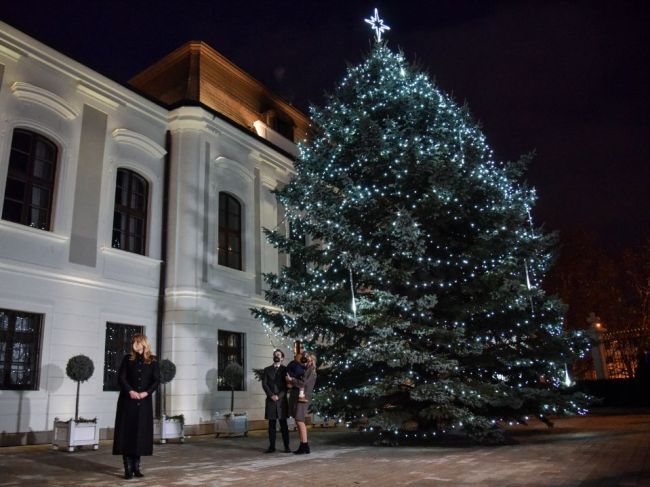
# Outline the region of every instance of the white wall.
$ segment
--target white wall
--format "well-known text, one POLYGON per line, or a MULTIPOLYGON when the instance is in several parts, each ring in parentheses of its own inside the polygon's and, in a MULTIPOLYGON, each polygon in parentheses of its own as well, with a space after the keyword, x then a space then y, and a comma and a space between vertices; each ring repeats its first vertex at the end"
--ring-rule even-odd
POLYGON ((187 424, 209 423, 215 411, 229 409, 229 391, 216 391, 218 330, 245 333, 246 391, 236 392, 236 409, 248 411, 251 419, 263 419, 264 395, 251 370, 269 365, 274 346, 290 350, 290 344, 271 335, 250 315, 250 307, 264 305, 260 287, 261 272, 278 271, 278 252, 265 242, 260 226, 275 228, 278 224, 278 210, 271 189, 291 176, 292 161, 255 137, 197 107, 183 107, 169 112, 0 22, 0 64, 4 65, 0 96, 0 209, 1 213, 13 128, 26 127, 52 139, 60 148, 56 184, 52 231, 43 231, 0 220, 0 308, 44 314, 38 391, 0 390, 0 433, 50 431, 54 417, 67 418, 74 414, 75 384, 65 376, 65 365, 71 356, 82 353, 94 360, 95 375, 81 386, 80 414, 85 417, 98 417, 102 428, 113 426, 117 393, 102 391, 106 321, 142 325, 153 344, 156 340, 156 319, 161 246, 164 146, 166 130, 172 133, 166 304, 162 357, 174 360, 178 376, 168 386, 168 414, 185 413, 187 424), (75 199, 80 147, 84 104, 106 115, 105 145, 102 156, 97 235, 97 263, 95 267, 70 263, 69 252, 74 209, 85 202, 75 199), (150 186, 146 257, 110 248, 116 171, 123 166, 145 176, 150 186), (231 192, 242 204, 244 212, 244 269, 240 271, 219 266, 216 258, 219 191, 231 192))

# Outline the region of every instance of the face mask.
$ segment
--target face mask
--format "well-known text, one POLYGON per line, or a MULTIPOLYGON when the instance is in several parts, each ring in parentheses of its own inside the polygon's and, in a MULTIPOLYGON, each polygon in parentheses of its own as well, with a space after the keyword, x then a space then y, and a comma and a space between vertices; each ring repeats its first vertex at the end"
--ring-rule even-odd
POLYGON ((281 357, 277 356, 274 356, 273 358, 273 362, 277 363, 281 361, 281 357))

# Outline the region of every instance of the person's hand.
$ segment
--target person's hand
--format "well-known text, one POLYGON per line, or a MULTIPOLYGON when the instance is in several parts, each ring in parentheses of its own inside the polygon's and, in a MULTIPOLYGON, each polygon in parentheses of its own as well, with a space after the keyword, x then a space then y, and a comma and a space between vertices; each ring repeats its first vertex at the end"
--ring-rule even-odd
POLYGON ((274 394, 274 395, 271 396, 271 399, 274 401, 278 401, 279 399, 279 397, 278 396, 274 394))
POLYGON ((135 391, 131 390, 129 393, 130 398, 136 400, 140 399, 140 395, 135 391))
POLYGON ((144 392, 139 393, 139 399, 144 399, 149 396, 148 392, 144 391, 144 392))

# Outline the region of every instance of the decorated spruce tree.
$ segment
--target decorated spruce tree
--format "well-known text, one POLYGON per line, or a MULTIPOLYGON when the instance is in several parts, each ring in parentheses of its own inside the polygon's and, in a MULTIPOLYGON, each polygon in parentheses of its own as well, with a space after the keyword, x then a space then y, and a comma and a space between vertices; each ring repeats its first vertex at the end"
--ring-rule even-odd
POLYGON ((290 265, 265 277, 268 287, 266 299, 275 306, 252 310, 265 325, 305 344, 326 368, 314 398, 315 411, 379 433, 426 437, 455 427, 476 438, 499 438, 499 425, 536 416, 547 422, 550 415, 582 412, 582 399, 564 386, 565 369, 584 348, 583 338, 562 329, 563 304, 543 291, 540 284, 550 260, 553 239, 533 226, 530 214, 537 196, 521 180, 526 160, 515 163, 498 162, 467 108, 459 105, 378 38, 370 52, 360 64, 350 68, 323 108, 312 110, 315 134, 301 147, 294 178, 275 194, 285 209, 289 232, 267 231, 268 239, 290 258, 290 265))

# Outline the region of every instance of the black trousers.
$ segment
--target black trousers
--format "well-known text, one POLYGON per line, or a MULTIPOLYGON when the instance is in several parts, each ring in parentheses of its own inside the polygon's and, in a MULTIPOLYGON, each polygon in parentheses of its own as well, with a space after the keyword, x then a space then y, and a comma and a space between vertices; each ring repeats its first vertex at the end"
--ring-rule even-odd
POLYGON ((268 427, 269 445, 271 448, 275 448, 276 438, 276 421, 279 421, 283 442, 285 448, 289 448, 289 435, 287 421, 286 419, 268 419, 268 427))

